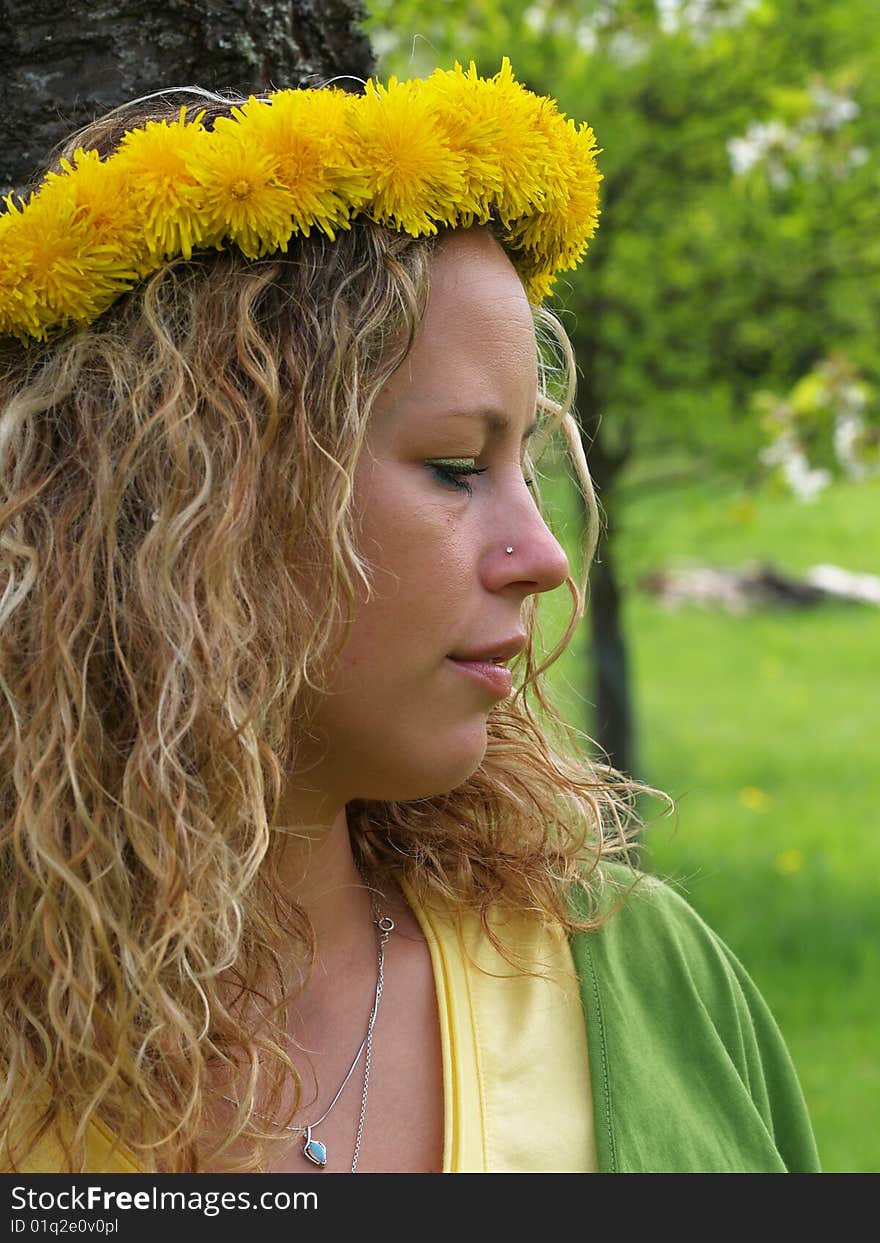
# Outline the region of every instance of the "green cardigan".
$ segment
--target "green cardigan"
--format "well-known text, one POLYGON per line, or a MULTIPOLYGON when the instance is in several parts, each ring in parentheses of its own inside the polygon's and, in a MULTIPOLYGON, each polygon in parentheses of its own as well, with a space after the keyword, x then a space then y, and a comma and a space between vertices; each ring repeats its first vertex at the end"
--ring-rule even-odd
MULTIPOLYGON (((780 1032, 761 995, 739 961, 687 903, 668 886, 646 875, 615 913, 595 931, 573 934, 571 941, 587 1024, 599 1172, 819 1172, 819 1160, 801 1089, 780 1032)), ((572 909, 587 914, 582 895, 572 895, 572 909)), ((626 881, 633 874, 611 866, 611 874, 626 881)))

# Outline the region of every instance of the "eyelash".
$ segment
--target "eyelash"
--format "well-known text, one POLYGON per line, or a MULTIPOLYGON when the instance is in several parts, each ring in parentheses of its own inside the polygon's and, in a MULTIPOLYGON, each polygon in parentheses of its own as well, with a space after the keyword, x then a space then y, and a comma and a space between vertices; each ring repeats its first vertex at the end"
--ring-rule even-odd
MULTIPOLYGON (((472 487, 460 477, 465 476, 480 475, 487 472, 488 468, 451 466, 434 463, 427 463, 428 467, 444 482, 449 484, 457 489, 472 495, 473 491, 472 487)), ((535 479, 525 479, 526 486, 530 489, 534 489, 535 479)))

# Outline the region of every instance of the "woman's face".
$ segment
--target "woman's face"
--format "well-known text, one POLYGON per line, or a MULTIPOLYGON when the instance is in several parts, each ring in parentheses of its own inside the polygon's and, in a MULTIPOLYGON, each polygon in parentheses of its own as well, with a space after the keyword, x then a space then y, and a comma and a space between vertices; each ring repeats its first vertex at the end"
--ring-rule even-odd
POLYGON ((354 503, 360 526, 359 552, 375 567, 375 594, 369 602, 360 597, 345 647, 312 720, 329 750, 311 779, 344 803, 353 798, 409 800, 450 790, 468 778, 480 764, 487 744, 486 717, 500 695, 450 660, 451 655, 469 655, 523 635, 522 604, 529 595, 558 588, 569 574, 566 555, 543 521, 525 481, 523 457, 535 415, 537 391, 536 343, 531 313, 520 279, 499 245, 483 229, 450 233, 434 255, 426 316, 412 350, 379 395, 354 481, 354 503), (439 468, 478 466, 483 473, 449 479, 439 468), (483 414, 508 423, 503 430, 489 428, 483 414))

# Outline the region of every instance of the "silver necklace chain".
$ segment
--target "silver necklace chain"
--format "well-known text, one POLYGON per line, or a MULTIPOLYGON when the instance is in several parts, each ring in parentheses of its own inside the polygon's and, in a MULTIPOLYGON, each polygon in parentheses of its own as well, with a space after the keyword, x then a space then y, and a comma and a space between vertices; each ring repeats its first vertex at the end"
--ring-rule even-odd
POLYGON ((363 1047, 366 1049, 363 1091, 358 1125, 351 1169, 351 1173, 356 1173, 365 1118, 370 1070, 373 1032, 384 983, 384 947, 394 926, 394 921, 388 916, 379 916, 375 895, 373 898, 373 918, 379 933, 377 980, 374 1002, 363 1047))
MULTIPOLYGON (((309 1162, 322 1168, 327 1164, 327 1146, 311 1134, 312 1130, 324 1122, 336 1104, 365 1052, 364 1082, 356 1137, 350 1173, 356 1173, 366 1112, 371 1061, 372 1039, 384 983, 384 960, 385 946, 395 926, 393 919, 389 916, 380 914, 376 895, 371 891, 372 920, 378 931, 378 957, 376 989, 366 1034, 345 1077, 326 1110, 319 1118, 304 1126, 283 1125, 285 1131, 306 1135, 302 1152, 309 1162)), ((221 1093, 222 1099, 238 1105, 234 1098, 221 1093)), ((255 1116, 265 1121, 273 1121, 268 1116, 255 1112, 255 1116)))

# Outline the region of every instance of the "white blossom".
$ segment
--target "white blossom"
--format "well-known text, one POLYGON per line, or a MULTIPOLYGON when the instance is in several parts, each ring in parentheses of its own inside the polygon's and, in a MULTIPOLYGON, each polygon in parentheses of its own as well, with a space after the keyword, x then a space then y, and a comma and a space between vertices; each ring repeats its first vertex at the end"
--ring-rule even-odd
POLYGON ((729 157, 735 174, 740 175, 748 172, 756 163, 767 158, 769 152, 774 148, 786 148, 790 142, 790 131, 780 122, 776 120, 767 122, 755 122, 750 125, 744 137, 732 138, 727 143, 729 157))
POLYGON ((527 8, 523 14, 523 19, 524 23, 531 32, 540 35, 545 31, 548 19, 548 14, 546 8, 540 5, 536 4, 527 8))
POLYGON ((799 500, 809 503, 816 499, 817 495, 832 482, 831 472, 824 468, 812 468, 799 442, 791 432, 785 431, 772 443, 760 451, 759 458, 766 465, 779 467, 786 483, 799 500))
POLYGON ((595 28, 589 21, 583 21, 578 24, 575 29, 574 34, 575 41, 579 49, 588 53, 594 52, 598 44, 598 36, 595 28))
POLYGON ((608 51, 614 61, 625 67, 636 64, 643 59, 649 50, 649 46, 646 41, 638 38, 630 31, 623 29, 614 32, 608 43, 608 51))
POLYGON ((750 12, 757 7, 759 0, 730 0, 725 4, 718 4, 717 0, 655 0, 659 26, 664 33, 673 34, 686 29, 699 41, 705 41, 717 30, 735 28, 743 24, 750 12))
MULTIPOLYGON (((834 92, 822 85, 813 85, 808 89, 815 109, 793 126, 787 126, 778 120, 752 122, 744 135, 727 140, 727 151, 734 176, 744 175, 761 162, 766 166, 768 180, 777 189, 785 189, 792 181, 791 165, 793 160, 801 177, 811 181, 821 174, 823 166, 817 157, 814 134, 831 132, 860 115, 860 107, 854 99, 834 92)), ((845 176, 847 166, 856 167, 868 161, 869 153, 865 147, 852 147, 844 167, 838 165, 830 172, 837 178, 845 176)))
POLYGON ((806 119, 805 124, 824 129, 838 129, 842 125, 856 118, 860 113, 860 108, 857 102, 849 96, 838 94, 823 85, 813 85, 808 89, 815 105, 815 111, 812 117, 806 119))
POLYGON ((833 447, 838 461, 847 475, 852 478, 864 478, 869 472, 866 464, 858 460, 857 447, 864 430, 864 420, 857 415, 843 413, 835 419, 833 431, 833 447))

